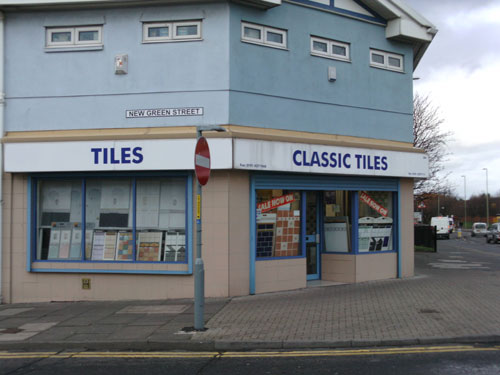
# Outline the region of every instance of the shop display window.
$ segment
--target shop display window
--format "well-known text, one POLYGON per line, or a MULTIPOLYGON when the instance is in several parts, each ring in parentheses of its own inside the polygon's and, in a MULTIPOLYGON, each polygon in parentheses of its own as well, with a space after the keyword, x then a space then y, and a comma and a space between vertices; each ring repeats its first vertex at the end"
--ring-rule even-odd
POLYGON ((352 224, 350 211, 351 193, 348 191, 325 191, 323 194, 323 210, 324 218, 323 222, 324 230, 324 252, 335 252, 348 253, 352 252, 351 241, 352 224))
POLYGON ((290 257, 302 255, 300 239, 301 227, 301 197, 300 192, 276 189, 270 190, 257 190, 257 249, 256 254, 257 258, 274 257, 290 257))
POLYGON ((358 242, 359 246, 358 252, 365 252, 388 251, 393 250, 393 235, 394 230, 393 225, 393 193, 381 191, 360 191, 359 194, 358 242))
POLYGON ((175 262, 186 262, 186 178, 76 178, 74 179, 41 179, 37 181, 37 239, 36 260, 120 261, 175 262))

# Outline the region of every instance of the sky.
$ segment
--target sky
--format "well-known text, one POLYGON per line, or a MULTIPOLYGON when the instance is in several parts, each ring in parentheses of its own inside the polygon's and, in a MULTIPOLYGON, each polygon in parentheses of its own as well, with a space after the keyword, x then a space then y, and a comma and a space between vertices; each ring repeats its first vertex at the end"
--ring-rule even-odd
POLYGON ((414 81, 414 91, 424 96, 428 96, 433 106, 437 108, 440 116, 444 121, 442 128, 453 132, 447 151, 451 153, 447 158, 445 165, 448 180, 453 192, 459 197, 482 194, 486 191, 486 173, 488 173, 488 193, 500 196, 500 0, 402 0, 437 27, 438 32, 414 73, 419 79, 414 81))

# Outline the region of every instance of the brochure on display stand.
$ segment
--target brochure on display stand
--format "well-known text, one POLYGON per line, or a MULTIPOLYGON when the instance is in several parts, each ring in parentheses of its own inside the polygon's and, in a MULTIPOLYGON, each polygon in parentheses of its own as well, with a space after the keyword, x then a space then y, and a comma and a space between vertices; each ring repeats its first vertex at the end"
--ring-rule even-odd
POLYGON ((133 260, 133 232, 129 231, 119 231, 116 246, 116 260, 133 260))
POLYGON ((59 259, 65 259, 69 258, 70 247, 71 237, 71 229, 61 229, 61 237, 59 251, 59 259))
POLYGON ((82 237, 81 233, 82 233, 81 229, 78 225, 78 227, 74 227, 72 230, 71 239, 69 258, 74 260, 81 259, 81 245, 82 237))
POLYGON ((160 252, 162 239, 162 232, 140 232, 138 236, 137 255, 137 260, 142 261, 159 261, 161 254, 160 252))
POLYGON ((328 219, 332 222, 324 223, 325 252, 343 252, 348 253, 350 250, 350 242, 349 219, 347 216, 340 216, 328 219))
POLYGON ((386 217, 372 218, 374 217, 364 217, 359 219, 358 232, 358 240, 359 252, 383 251, 392 250, 392 233, 393 219, 386 217))
POLYGON ((51 229, 50 234, 49 249, 47 258, 50 259, 58 259, 59 257, 59 252, 61 236, 61 232, 60 228, 55 227, 51 229))
POLYGON ((105 232, 104 249, 103 254, 103 260, 115 260, 116 245, 117 239, 117 232, 115 231, 108 231, 110 232, 105 232))
POLYGON ((104 258, 105 231, 96 231, 93 233, 92 254, 92 260, 103 260, 104 258))

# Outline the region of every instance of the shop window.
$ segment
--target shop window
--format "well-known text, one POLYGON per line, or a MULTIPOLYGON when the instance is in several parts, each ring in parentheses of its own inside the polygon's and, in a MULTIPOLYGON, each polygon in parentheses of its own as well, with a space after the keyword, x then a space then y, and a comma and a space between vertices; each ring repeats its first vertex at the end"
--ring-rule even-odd
POLYGON ((301 207, 300 192, 276 189, 274 190, 257 190, 257 249, 256 254, 257 258, 276 257, 293 257, 302 255, 300 239, 301 227, 301 207))
POLYGON ((36 260, 121 261, 186 262, 186 180, 182 178, 133 179, 129 178, 89 178, 87 179, 42 179, 37 181, 37 199, 36 260), (85 208, 82 213, 82 203, 85 208))
POLYGON ((389 192, 375 191, 359 191, 359 213, 358 230, 359 252, 367 252, 388 251, 393 250, 393 238, 394 234, 393 221, 393 193, 389 192))
POLYGON ((324 252, 335 252, 348 253, 352 252, 351 242, 352 222, 350 207, 351 195, 349 191, 324 191, 323 196, 324 230, 324 252))

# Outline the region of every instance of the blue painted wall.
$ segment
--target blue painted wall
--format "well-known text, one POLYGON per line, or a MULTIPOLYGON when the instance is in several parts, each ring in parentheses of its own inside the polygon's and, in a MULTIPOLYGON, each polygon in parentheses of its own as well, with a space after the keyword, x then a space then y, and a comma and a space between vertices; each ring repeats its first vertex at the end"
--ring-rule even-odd
POLYGON ((220 2, 208 4, 136 8, 8 13, 6 21, 6 131, 170 126, 212 124, 231 124, 347 135, 412 142, 412 49, 410 45, 388 41, 383 26, 289 3, 265 11, 240 4, 220 2), (83 25, 104 23, 102 50, 79 52, 45 52, 45 26, 83 25), (142 44, 142 21, 180 20, 202 19, 202 41, 171 43, 142 44), (241 20, 288 29, 288 51, 241 42, 241 20), (310 56, 310 34, 351 43, 351 63, 310 56), (125 119, 125 109, 203 106, 206 114, 202 117, 125 119), (405 74, 369 67, 369 48, 374 48, 405 54, 405 74), (129 54, 129 74, 114 75, 114 56, 123 53, 129 54), (337 67, 337 81, 333 83, 327 80, 328 65, 337 67))
POLYGON ((357 136, 412 142, 412 49, 410 45, 392 42, 385 39, 385 27, 334 14, 284 2, 283 5, 264 12, 241 5, 231 4, 231 34, 230 45, 231 63, 230 86, 230 122, 236 124, 357 136), (282 50, 241 42, 241 20, 288 30, 288 50, 282 50), (310 34, 351 43, 351 62, 343 62, 310 55, 310 34), (369 67, 369 48, 379 49, 404 54, 405 74, 369 67), (337 81, 333 83, 327 80, 328 66, 335 66, 337 70, 337 81))
POLYGON ((228 3, 160 7, 150 7, 80 11, 8 13, 6 24, 6 84, 7 102, 6 121, 7 131, 63 129, 140 127, 228 123, 229 54, 227 37, 229 13, 228 3), (96 24, 104 22, 103 35, 104 50, 79 52, 45 52, 45 26, 55 26, 96 24), (202 19, 202 41, 142 44, 142 21, 184 20, 202 19), (125 109, 179 107, 186 106, 205 107, 205 117, 190 117, 135 119, 125 119, 125 109), (125 75, 114 75, 114 56, 123 53, 129 54, 129 73, 125 75))

